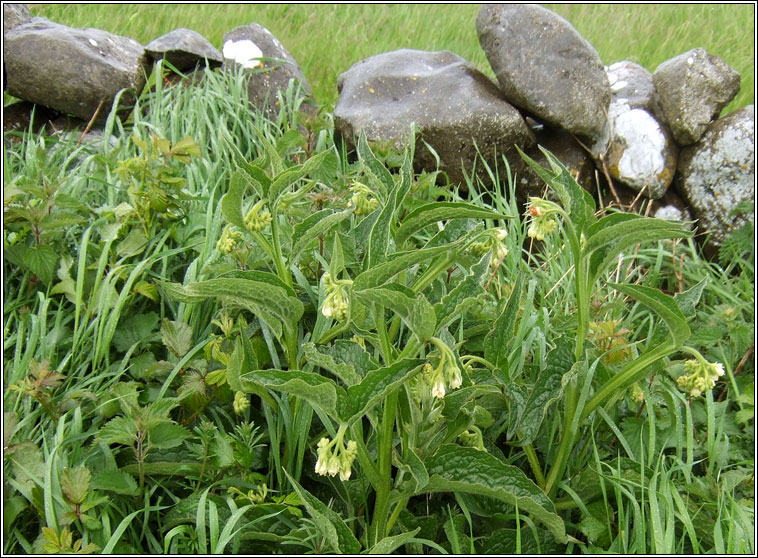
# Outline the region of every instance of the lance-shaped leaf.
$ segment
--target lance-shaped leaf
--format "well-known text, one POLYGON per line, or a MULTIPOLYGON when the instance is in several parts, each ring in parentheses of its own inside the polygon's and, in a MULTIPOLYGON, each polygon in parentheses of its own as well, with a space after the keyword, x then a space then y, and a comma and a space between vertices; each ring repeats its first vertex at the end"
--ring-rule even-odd
POLYGON ((541 149, 552 169, 544 168, 516 147, 520 154, 527 163, 550 187, 556 193, 578 234, 582 232, 595 221, 594 213, 596 205, 592 196, 577 183, 568 170, 553 154, 540 146, 541 149))
POLYGON ((365 132, 361 130, 357 148, 358 157, 367 168, 378 180, 378 181, 384 189, 380 197, 384 201, 394 185, 394 180, 388 169, 376 158, 368 144, 365 132))
POLYGON ((567 338, 562 336, 557 340, 555 348, 549 352, 546 358, 546 366, 540 372, 520 415, 510 423, 508 430, 508 438, 512 437, 517 431, 521 431, 521 439, 515 444, 521 446, 531 443, 535 438, 550 405, 559 399, 563 391, 562 380, 564 374, 570 371, 574 363, 573 352, 573 342, 567 338))
POLYGON ((368 306, 372 304, 380 305, 393 311, 422 342, 426 342, 433 336, 436 329, 436 315, 432 306, 423 294, 415 294, 407 288, 395 283, 388 283, 381 287, 377 287, 354 292, 360 302, 368 306))
POLYGON ((485 337, 484 344, 484 350, 485 358, 497 367, 501 367, 507 362, 508 354, 508 350, 510 345, 509 341, 513 338, 515 325, 520 303, 523 279, 523 274, 518 274, 510 296, 503 310, 495 322, 493 330, 485 337))
POLYGON ((691 335, 690 329, 679 306, 674 298, 654 288, 637 285, 608 283, 608 285, 637 300, 652 310, 664 321, 670 332, 675 346, 680 347, 691 335))
POLYGON ((361 545, 339 515, 305 489, 285 470, 285 474, 308 512, 313 519, 320 532, 324 537, 331 551, 339 553, 356 554, 361 550, 361 545))
POLYGON ((628 248, 640 243, 666 239, 683 238, 692 235, 680 223, 676 222, 644 217, 634 214, 617 213, 609 215, 598 221, 588 228, 585 245, 582 249, 584 255, 590 255, 589 278, 594 281, 604 269, 614 262, 617 256, 628 248))
POLYGON ((287 370, 268 369, 245 372, 239 375, 239 386, 244 393, 255 393, 262 387, 290 394, 302 398, 315 405, 334 418, 339 418, 351 410, 354 406, 348 399, 346 391, 340 387, 331 379, 315 373, 309 373, 296 370, 287 370))
POLYGON ((406 270, 412 266, 443 254, 455 248, 459 243, 457 242, 451 244, 397 253, 390 258, 386 262, 365 271, 356 277, 353 286, 353 290, 357 291, 379 286, 390 280, 393 276, 402 271, 406 270))
POLYGON ((288 331, 292 332, 303 313, 305 307, 298 299, 291 296, 284 288, 260 281, 237 278, 218 278, 188 284, 183 286, 176 283, 160 282, 167 295, 172 299, 187 303, 201 302, 209 298, 225 297, 231 301, 235 301, 246 307, 248 302, 261 307, 277 317, 288 331))
POLYGON ((277 175, 273 180, 268 190, 267 196, 272 206, 277 202, 280 197, 289 187, 302 178, 316 171, 324 162, 331 152, 329 151, 324 151, 311 157, 302 164, 287 169, 277 175))
POLYGON ((385 537, 365 552, 370 555, 390 555, 397 549, 404 545, 414 541, 415 537, 422 528, 418 527, 412 531, 407 532, 396 535, 385 537))
POLYGON ((390 247, 390 233, 392 225, 392 220, 395 210, 395 205, 398 192, 397 188, 393 188, 378 216, 372 225, 368 241, 364 263, 364 268, 369 270, 385 260, 390 247))
POLYGON ((324 209, 308 217, 295 226, 293 237, 294 243, 290 253, 290 261, 295 262, 300 253, 312 242, 325 235, 341 222, 349 218, 353 211, 349 210, 335 213, 328 209, 324 209))
POLYGON ((490 253, 483 256, 479 261, 471 267, 469 272, 463 279, 459 280, 453 289, 444 296, 439 302, 434 305, 434 308, 439 329, 445 327, 457 316, 468 307, 470 303, 480 300, 484 290, 481 285, 485 279, 490 259, 490 253))
POLYGON ((418 233, 430 224, 443 220, 447 221, 455 219, 467 218, 478 219, 491 219, 496 220, 509 218, 507 216, 489 209, 462 202, 433 202, 417 208, 407 215, 395 234, 396 241, 399 246, 412 235, 418 233))
POLYGON ((343 362, 336 362, 332 355, 319 350, 314 343, 310 342, 302 345, 303 354, 308 362, 332 373, 348 386, 352 386, 360 383, 362 376, 356 372, 355 368, 350 364, 343 362))
POLYGON ((223 217, 229 223, 236 226, 242 230, 246 229, 241 207, 243 197, 249 186, 251 186, 251 178, 243 171, 239 169, 233 173, 231 178, 229 188, 222 198, 220 204, 223 217))
POLYGON ((451 444, 442 444, 436 454, 427 459, 425 464, 431 479, 422 492, 463 492, 498 499, 512 505, 517 505, 520 512, 531 514, 533 518, 544 524, 558 541, 566 542, 565 523, 556 513, 553 503, 535 483, 528 478, 520 468, 505 464, 492 455, 474 448, 464 447, 451 444))
POLYGON ((377 369, 368 373, 361 383, 350 387, 347 391, 347 404, 341 411, 341 420, 351 422, 365 415, 368 411, 388 394, 421 370, 426 361, 419 359, 403 359, 387 367, 377 369))
POLYGON ((252 370, 257 369, 257 361, 251 348, 246 350, 245 344, 250 344, 249 340, 237 338, 227 366, 226 378, 230 388, 235 391, 246 393, 251 393, 260 397, 274 409, 278 409, 278 405, 264 387, 251 381, 246 382, 243 387, 241 379, 244 370, 251 370, 251 364, 256 366, 252 370))

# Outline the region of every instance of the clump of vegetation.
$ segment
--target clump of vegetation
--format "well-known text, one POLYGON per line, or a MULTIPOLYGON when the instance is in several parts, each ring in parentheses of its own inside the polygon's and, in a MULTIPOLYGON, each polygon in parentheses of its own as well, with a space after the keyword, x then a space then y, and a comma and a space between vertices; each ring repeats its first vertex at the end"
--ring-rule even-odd
POLYGON ((550 152, 546 169, 523 156, 554 192, 552 200, 533 198, 520 215, 508 165, 491 169, 493 184, 470 184, 465 199, 438 174, 413 172, 413 144, 399 152, 382 152, 360 137, 353 159, 336 147, 328 114, 308 122, 283 95, 277 121, 249 114, 240 76, 207 72, 199 85, 205 94, 179 87, 144 95, 129 125, 110 120, 117 141, 97 147, 61 143, 49 150, 45 136, 29 136, 8 150, 11 195, 7 196, 5 340, 5 549, 10 552, 197 553, 439 553, 596 552, 629 553, 753 553, 753 310, 750 254, 734 251, 741 264, 725 268, 703 259, 682 224, 599 209, 550 152), (475 195, 489 188, 490 203, 475 195))

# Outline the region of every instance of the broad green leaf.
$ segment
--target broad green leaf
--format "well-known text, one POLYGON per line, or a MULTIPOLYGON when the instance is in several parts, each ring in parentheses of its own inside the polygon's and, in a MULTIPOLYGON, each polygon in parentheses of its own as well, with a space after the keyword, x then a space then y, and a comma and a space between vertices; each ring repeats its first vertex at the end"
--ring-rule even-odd
POLYGON ((379 362, 370 355, 359 343, 345 339, 337 339, 329 349, 330 354, 332 355, 336 362, 343 362, 351 365, 354 369, 361 377, 365 377, 370 371, 380 368, 379 362))
POLYGON ((389 283, 381 287, 376 287, 358 291, 354 293, 360 302, 368 306, 374 304, 382 306, 391 310, 400 317, 406 325, 423 343, 433 336, 436 329, 436 316, 434 309, 422 293, 417 294, 413 298, 400 289, 393 288, 396 284, 389 283))
POLYGON ((55 249, 51 245, 39 244, 28 247, 23 253, 23 262, 25 266, 45 284, 49 285, 53 279, 59 256, 55 249))
POLYGON ((683 315, 687 318, 693 318, 695 315, 695 309, 709 280, 709 276, 705 275, 701 281, 690 289, 681 293, 675 293, 674 298, 681 310, 683 315))
POLYGON ((235 278, 219 278, 187 284, 183 286, 178 284, 160 281, 161 285, 169 297, 180 302, 191 303, 201 302, 209 298, 224 297, 236 302, 245 308, 248 302, 267 310, 281 321, 283 326, 292 333, 305 308, 298 299, 290 296, 284 288, 259 281, 235 278))
POLYGON ((371 408, 382 400, 388 394, 421 370, 426 361, 421 359, 403 359, 390 366, 370 371, 360 383, 347 389, 347 399, 348 405, 341 411, 340 416, 343 421, 353 421, 367 413, 371 408))
POLYGON ((150 429, 148 433, 148 439, 150 447, 161 449, 168 449, 180 446, 191 434, 187 429, 180 425, 167 422, 163 422, 150 429))
POLYGON ((329 151, 324 151, 311 157, 302 164, 287 169, 277 174, 272 181, 267 193, 268 200, 272 206, 276 204, 283 193, 300 179, 318 170, 331 152, 329 151))
POLYGON ((519 430, 522 438, 513 444, 521 446, 531 443, 536 436, 551 404, 559 400, 563 391, 562 381, 563 375, 570 371, 574 363, 573 341, 563 336, 556 340, 556 347, 547 354, 545 367, 541 370, 525 404, 523 412, 518 419, 509 424, 508 433, 508 438, 512 438, 519 430))
POLYGON ((252 371, 241 374, 239 378, 242 391, 246 393, 255 393, 259 386, 274 390, 283 392, 300 397, 321 408, 331 416, 336 417, 341 416, 344 409, 351 408, 345 390, 337 385, 333 380, 315 373, 308 373, 297 370, 291 370, 285 371, 273 369, 252 371))
POLYGON ((351 386, 360 383, 362 376, 356 372, 354 367, 350 364, 342 362, 336 362, 331 354, 318 349, 314 343, 309 342, 302 345, 303 354, 308 362, 332 373, 348 386, 351 386))
POLYGON ((229 223, 243 230, 247 230, 242 213, 242 199, 250 183, 250 177, 243 171, 238 169, 233 173, 228 190, 221 199, 220 204, 223 217, 229 223))
POLYGON ((578 235, 595 221, 594 213, 596 206, 595 202, 591 195, 581 187, 571 175, 568 169, 551 153, 540 146, 541 149, 552 169, 544 168, 516 147, 522 157, 534 171, 558 196, 564 209, 569 216, 578 235))
POLYGON ((140 254, 147 248, 148 240, 141 228, 133 228, 129 233, 116 247, 116 253, 118 257, 132 257, 140 254))
POLYGON ((501 367, 507 362, 510 345, 510 341, 514 336, 514 330, 519 309, 522 291, 523 279, 523 274, 518 273, 511 294, 503 310, 495 322, 492 331, 485 337, 484 344, 484 354, 486 359, 497 367, 501 367))
POLYGON ((468 386, 453 390, 447 393, 444 398, 444 406, 441 413, 449 420, 454 419, 465 405, 475 397, 486 393, 493 394, 500 394, 501 390, 499 387, 487 384, 477 385, 468 386))
POLYGON ((358 291, 379 286, 388 281, 395 275, 400 272, 406 270, 412 266, 424 262, 456 248, 454 244, 447 245, 408 251, 394 254, 387 261, 360 274, 355 279, 353 285, 353 291, 358 291))
POLYGON ((509 218, 495 211, 464 202, 432 202, 417 208, 406 216, 394 235, 398 246, 402 246, 403 242, 429 225, 441 221, 447 221, 464 218, 479 219, 491 219, 496 220, 509 218))
POLYGON ((435 454, 426 460, 425 464, 430 477, 429 484, 423 489, 423 493, 434 492, 462 492, 499 499, 511 505, 517 505, 521 512, 531 514, 533 518, 543 523, 559 542, 566 542, 565 526, 562 519, 556 513, 552 502, 536 484, 528 478, 520 468, 505 464, 492 455, 472 448, 448 444, 443 444, 435 454))
POLYGON ((192 341, 193 333, 191 326, 181 321, 172 321, 165 317, 161 326, 161 334, 163 343, 175 357, 180 359, 189 352, 193 345, 192 341))
POLYGON ((112 444, 116 443, 130 446, 135 442, 137 433, 137 427, 135 423, 131 418, 125 417, 117 417, 112 419, 101 428, 97 433, 96 438, 108 444, 112 444))
POLYGON ((271 181, 270 177, 260 167, 242 161, 238 167, 245 172, 248 184, 253 188, 258 198, 262 199, 266 197, 271 181))
POLYGON ((300 253, 312 242, 324 236, 337 225, 350 217, 353 211, 349 210, 335 213, 328 209, 324 209, 308 217, 296 225, 293 237, 294 243, 290 255, 290 261, 295 262, 300 253))
POLYGON ((534 556, 555 554, 559 554, 559 549, 550 533, 541 529, 535 533, 522 527, 519 534, 516 529, 498 529, 487 534, 477 542, 477 546, 483 555, 515 555, 519 553, 526 556, 530 555, 534 556))
POLYGON ((674 298, 656 289, 639 285, 609 283, 608 285, 637 300, 655 312, 664 322, 672 335, 673 341, 676 347, 680 347, 690 336, 691 332, 682 312, 674 298))
POLYGON ((86 500, 90 487, 91 473, 87 467, 80 466, 73 469, 66 467, 61 475, 60 482, 62 490, 67 500, 73 504, 81 504, 86 500))
POLYGON ((413 541, 414 537, 422 528, 418 527, 412 531, 407 532, 392 536, 389 536, 382 539, 369 549, 366 552, 366 554, 372 554, 387 555, 391 554, 396 550, 406 544, 413 541))
POLYGON ((401 457, 395 456, 394 462, 395 466, 410 473, 414 481, 411 490, 414 492, 419 492, 426 486, 429 480, 429 476, 423 462, 416 453, 413 448, 409 447, 405 455, 401 457))
POLYGON ((157 329, 160 317, 157 313, 153 312, 134 314, 120 320, 112 339, 112 343, 119 351, 126 352, 135 344, 145 344, 159 340, 157 329))
POLYGON ((285 470, 285 474, 312 518, 325 538, 328 545, 333 552, 349 554, 357 554, 361 549, 361 545, 352 532, 342 519, 339 514, 328 507, 320 500, 312 495, 306 490, 285 470))
POLYGON ((136 496, 140 493, 137 482, 133 476, 125 472, 118 470, 102 470, 95 474, 92 479, 91 485, 94 490, 99 490, 112 492, 125 495, 136 496))
POLYGON ((471 267, 469 272, 463 279, 459 280, 452 290, 442 297, 441 301, 434 305, 438 328, 445 327, 471 304, 480 300, 484 292, 481 284, 486 278, 486 273, 489 265, 490 255, 486 253, 479 261, 471 267))
POLYGON ((368 144, 365 132, 361 130, 357 148, 358 157, 361 161, 381 184, 385 188, 380 197, 384 200, 387 196, 394 186, 394 180, 388 169, 376 158, 368 144))
MULTIPOLYGON (((188 477, 193 476, 199 476, 202 466, 201 462, 167 461, 143 462, 143 471, 145 475, 178 476, 188 477)), ((120 470, 129 474, 134 475, 139 474, 139 467, 137 463, 131 463, 121 468, 120 470)))
POLYGON ((190 163, 190 156, 201 157, 201 152, 200 147, 191 136, 186 136, 177 142, 170 150, 170 156, 171 156, 183 163, 190 163))
POLYGON ((229 278, 242 279, 270 284, 285 290, 290 297, 297 297, 296 293, 292 287, 288 285, 273 273, 255 270, 233 270, 223 274, 222 278, 229 278))
POLYGON ((374 222, 370 232, 364 262, 364 269, 371 269, 386 260, 386 255, 390 252, 391 246, 391 235, 390 235, 395 208, 395 204, 397 196, 397 188, 393 188, 388 197, 378 216, 374 222))

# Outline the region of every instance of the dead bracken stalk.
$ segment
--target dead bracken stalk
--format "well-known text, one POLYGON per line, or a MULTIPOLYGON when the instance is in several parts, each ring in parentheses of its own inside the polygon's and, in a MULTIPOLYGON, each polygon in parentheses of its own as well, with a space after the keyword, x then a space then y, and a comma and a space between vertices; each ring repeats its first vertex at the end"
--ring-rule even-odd
POLYGON ((93 125, 105 101, 101 100, 98 105, 93 115, 82 133, 79 138, 75 147, 79 147, 85 136, 89 132, 93 125))

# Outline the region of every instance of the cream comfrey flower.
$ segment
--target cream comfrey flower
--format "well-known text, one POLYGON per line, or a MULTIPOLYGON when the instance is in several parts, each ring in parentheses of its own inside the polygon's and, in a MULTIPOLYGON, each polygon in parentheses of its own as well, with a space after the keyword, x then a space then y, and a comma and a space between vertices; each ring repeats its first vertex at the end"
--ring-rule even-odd
POLYGON ((350 478, 352 465, 357 455, 357 442, 353 441, 348 441, 346 447, 343 443, 343 439, 347 424, 343 424, 340 428, 334 440, 325 437, 320 439, 317 448, 317 460, 315 468, 316 473, 323 476, 335 476, 339 474, 341 480, 345 481, 350 478))
POLYGON ((354 193, 349 204, 355 206, 355 215, 372 213, 378 206, 378 200, 373 197, 373 191, 365 185, 359 182, 355 181, 349 189, 354 193))
POLYGON ((697 397, 714 387, 717 379, 725 374, 723 364, 719 362, 712 363, 705 360, 697 351, 689 350, 696 358, 692 360, 685 361, 684 365, 686 374, 677 378, 677 383, 680 388, 689 391, 690 397, 697 397))
POLYGON ((267 210, 263 208, 264 200, 259 200, 250 210, 245 217, 244 220, 246 226, 250 232, 260 232, 266 228, 271 223, 272 219, 271 213, 267 210))
POLYGON ((217 248, 222 254, 227 255, 232 252, 237 245, 242 241, 243 237, 242 232, 231 225, 226 225, 222 233, 221 237, 217 243, 217 248))
POLYGON ((558 223, 554 216, 562 211, 558 205, 553 202, 536 197, 530 197, 528 202, 526 215, 532 218, 527 233, 529 237, 541 241, 556 230, 558 223))
POLYGON ((235 414, 239 414, 243 413, 246 409, 250 407, 250 402, 248 397, 245 393, 241 392, 236 392, 234 398, 233 407, 235 414))
POLYGON ((343 321, 347 318, 349 307, 349 298, 345 288, 353 284, 351 280, 334 280, 329 272, 323 274, 324 288, 326 295, 320 311, 325 317, 334 319, 337 321, 343 321))

